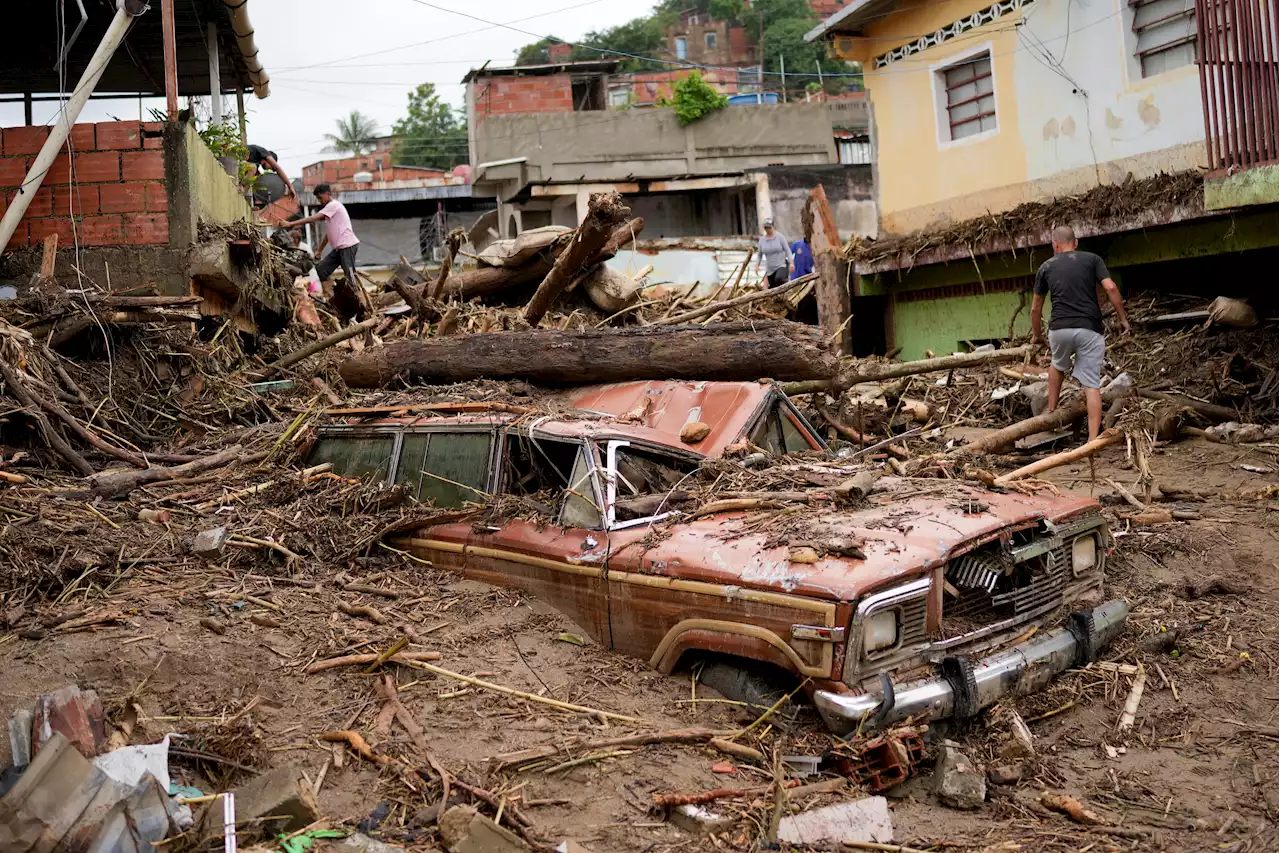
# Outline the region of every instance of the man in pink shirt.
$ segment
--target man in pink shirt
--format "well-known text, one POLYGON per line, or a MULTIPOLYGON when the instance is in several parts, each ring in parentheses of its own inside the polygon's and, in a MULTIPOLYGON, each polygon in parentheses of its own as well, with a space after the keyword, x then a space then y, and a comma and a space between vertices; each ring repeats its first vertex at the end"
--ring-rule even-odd
POLYGON ((326 220, 326 234, 317 248, 316 254, 322 253, 327 243, 333 249, 316 264, 317 277, 323 282, 328 281, 339 266, 343 269, 348 292, 339 297, 335 287, 335 308, 339 308, 341 313, 354 314, 357 320, 364 320, 367 300, 363 298, 363 291, 357 280, 354 266, 359 242, 353 231, 350 218, 345 206, 334 198, 329 184, 323 183, 316 186, 313 193, 322 207, 318 213, 289 223, 288 228, 297 228, 309 223, 326 220), (340 303, 354 301, 354 311, 342 311, 340 303))

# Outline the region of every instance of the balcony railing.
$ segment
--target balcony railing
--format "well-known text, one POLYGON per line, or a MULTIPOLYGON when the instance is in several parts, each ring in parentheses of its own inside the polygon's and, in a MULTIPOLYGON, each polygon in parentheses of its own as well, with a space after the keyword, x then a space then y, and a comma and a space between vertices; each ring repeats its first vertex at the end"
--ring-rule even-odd
POLYGON ((1243 169, 1277 162, 1277 25, 1279 0, 1195 0, 1199 62, 1207 148, 1211 173, 1231 173, 1243 169))

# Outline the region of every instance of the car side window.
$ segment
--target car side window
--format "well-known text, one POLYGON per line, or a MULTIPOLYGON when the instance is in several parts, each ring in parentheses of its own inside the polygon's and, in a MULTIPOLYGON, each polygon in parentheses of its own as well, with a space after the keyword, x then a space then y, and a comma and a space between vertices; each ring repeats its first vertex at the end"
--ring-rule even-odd
POLYGON ((777 402, 770 410, 766 416, 762 418, 750 437, 751 442, 771 454, 782 455, 806 451, 814 449, 801 430, 797 427, 783 403, 777 402))
POLYGON ((423 503, 440 508, 456 508, 468 503, 481 503, 488 497, 491 460, 492 435, 487 432, 432 432, 420 434, 409 434, 404 437, 396 482, 405 487, 408 494, 423 503))
POLYGON ((626 521, 649 517, 657 514, 673 490, 677 488, 697 466, 696 462, 632 446, 617 447, 615 454, 616 495, 614 501, 614 521, 626 521))
POLYGON ((394 436, 385 434, 368 436, 337 435, 320 438, 310 456, 310 464, 332 463, 332 471, 340 476, 361 479, 385 480, 389 473, 394 441, 394 436))
POLYGON ((507 435, 502 467, 501 486, 503 493, 521 497, 527 505, 546 516, 556 518, 562 526, 597 529, 603 526, 603 517, 594 483, 587 449, 582 443, 522 435, 514 431, 507 435))

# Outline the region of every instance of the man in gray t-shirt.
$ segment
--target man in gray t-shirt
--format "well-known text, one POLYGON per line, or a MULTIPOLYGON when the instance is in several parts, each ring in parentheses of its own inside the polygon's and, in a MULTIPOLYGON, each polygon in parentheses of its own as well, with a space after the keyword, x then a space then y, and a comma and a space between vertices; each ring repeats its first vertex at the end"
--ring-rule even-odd
POLYGON ((793 263, 793 256, 787 238, 775 230, 773 219, 765 219, 763 223, 764 234, 759 238, 757 250, 757 274, 762 268, 771 288, 787 283, 793 263))
POLYGON ((1053 257, 1044 262, 1037 271, 1031 314, 1033 343, 1042 344, 1042 317, 1045 295, 1052 298, 1052 313, 1048 334, 1051 356, 1048 389, 1048 407, 1050 411, 1057 408, 1062 381, 1069 370, 1082 387, 1085 396, 1090 440, 1097 437, 1101 428, 1102 406, 1100 383, 1105 355, 1103 320, 1098 292, 1100 287, 1106 293, 1115 310, 1124 334, 1129 333, 1129 324, 1120 293, 1100 256, 1077 250, 1078 244, 1073 229, 1061 225, 1052 231, 1053 257))

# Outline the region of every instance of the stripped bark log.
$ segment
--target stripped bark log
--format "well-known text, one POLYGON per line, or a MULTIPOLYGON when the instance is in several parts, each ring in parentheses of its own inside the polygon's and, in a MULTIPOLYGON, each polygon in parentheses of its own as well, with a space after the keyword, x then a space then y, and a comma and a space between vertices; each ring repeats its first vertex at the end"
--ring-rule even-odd
POLYGON ((454 228, 448 234, 445 241, 446 247, 440 272, 436 280, 432 285, 430 291, 430 298, 434 300, 441 299, 445 291, 455 256, 467 237, 466 232, 461 228, 454 228))
POLYGON ((1031 476, 1092 456, 1100 450, 1123 439, 1125 433, 1113 429, 1105 432, 1098 437, 1077 448, 1055 454, 1022 467, 996 478, 995 486, 1005 486, 1015 480, 1031 476))
POLYGON ((877 381, 951 369, 971 367, 994 363, 1020 361, 1032 353, 1032 346, 1024 346, 1015 348, 962 354, 908 362, 863 363, 854 365, 829 381, 788 382, 780 384, 780 390, 791 396, 824 391, 838 392, 863 382, 877 381))
POLYGON ((1071 402, 1051 412, 1027 419, 980 437, 952 451, 953 454, 987 454, 999 452, 1019 439, 1038 433, 1062 428, 1085 416, 1086 412, 1085 400, 1081 399, 1071 402))
POLYGON ((1191 409, 1197 413, 1211 420, 1222 422, 1241 420, 1241 416, 1233 409, 1203 402, 1175 394, 1139 388, 1135 392, 1143 398, 1162 401, 1174 404, 1179 407, 1191 409))
POLYGON ((242 445, 234 445, 215 454, 181 465, 170 467, 155 467, 138 470, 111 470, 93 474, 90 468, 90 485, 95 493, 106 496, 116 496, 126 494, 135 488, 149 483, 175 479, 225 466, 240 459, 243 449, 242 445))
POLYGON ((267 370, 271 372, 285 369, 305 359, 326 349, 371 329, 379 323, 380 318, 371 318, 361 322, 347 327, 327 337, 311 343, 286 355, 275 362, 268 365, 267 370))
POLYGON ((569 283, 577 272, 605 247, 617 226, 624 221, 630 212, 616 191, 591 195, 587 214, 570 243, 562 252, 528 304, 524 316, 530 326, 536 327, 555 299, 569 283))
POLYGON ((398 379, 408 382, 437 384, 487 378, 522 378, 545 384, 570 385, 654 379, 690 379, 712 381, 756 381, 763 377, 790 379, 829 377, 836 371, 835 361, 823 348, 821 331, 803 324, 770 321, 687 327, 638 327, 602 329, 577 332, 539 329, 519 332, 498 332, 448 338, 398 341, 353 355, 340 365, 341 376, 351 388, 375 388, 398 379))

